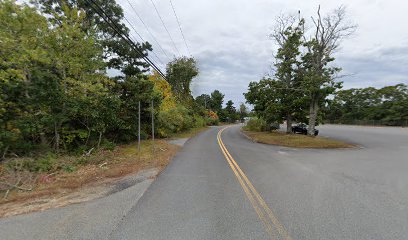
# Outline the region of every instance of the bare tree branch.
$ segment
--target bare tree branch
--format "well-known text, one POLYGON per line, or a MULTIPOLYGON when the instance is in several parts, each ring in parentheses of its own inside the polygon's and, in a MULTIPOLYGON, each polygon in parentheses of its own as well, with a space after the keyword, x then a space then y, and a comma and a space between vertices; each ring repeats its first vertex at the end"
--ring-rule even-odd
POLYGON ((340 79, 346 77, 354 76, 358 74, 355 73, 352 73, 348 74, 343 74, 339 75, 337 74, 332 78, 333 80, 336 79, 340 79))
POLYGON ((296 21, 296 17, 292 15, 281 15, 276 18, 275 23, 273 30, 273 31, 269 36, 269 38, 273 40, 280 47, 282 47, 284 43, 287 39, 286 38, 285 31, 286 31, 288 27, 293 27, 296 21))

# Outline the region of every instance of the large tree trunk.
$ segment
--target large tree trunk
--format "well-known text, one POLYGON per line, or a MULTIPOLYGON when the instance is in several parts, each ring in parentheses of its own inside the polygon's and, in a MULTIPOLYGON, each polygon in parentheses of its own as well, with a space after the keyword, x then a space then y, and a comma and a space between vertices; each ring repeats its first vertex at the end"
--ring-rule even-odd
POLYGON ((314 98, 312 98, 312 100, 310 104, 309 120, 308 129, 308 135, 313 136, 314 136, 315 129, 317 117, 318 111, 318 100, 314 98))
POLYGON ((292 118, 291 114, 287 114, 286 121, 287 128, 286 129, 286 133, 292 133, 292 118))

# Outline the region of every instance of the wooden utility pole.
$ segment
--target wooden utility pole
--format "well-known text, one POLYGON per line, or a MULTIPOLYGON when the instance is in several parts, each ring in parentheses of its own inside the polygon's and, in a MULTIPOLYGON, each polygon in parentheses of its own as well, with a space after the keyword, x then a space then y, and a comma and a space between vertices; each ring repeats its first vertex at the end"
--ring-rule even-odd
POLYGON ((153 161, 154 159, 155 148, 154 141, 155 138, 154 133, 155 135, 154 128, 154 101, 152 98, 151 105, 151 116, 152 132, 152 151, 153 161))
POLYGON ((140 161, 141 148, 140 143, 141 140, 140 137, 141 125, 140 127, 141 123, 141 109, 140 100, 138 103, 138 156, 140 161))

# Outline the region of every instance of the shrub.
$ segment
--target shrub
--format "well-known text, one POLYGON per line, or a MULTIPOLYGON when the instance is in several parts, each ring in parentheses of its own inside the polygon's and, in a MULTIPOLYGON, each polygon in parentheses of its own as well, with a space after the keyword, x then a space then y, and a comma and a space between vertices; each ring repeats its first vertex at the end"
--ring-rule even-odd
POLYGON ((15 159, 7 162, 6 167, 6 168, 10 170, 21 171, 26 170, 30 172, 48 172, 52 170, 54 170, 58 168, 57 156, 55 154, 49 153, 48 154, 39 158, 35 159, 31 158, 27 158, 15 159))
POLYGON ((116 144, 107 140, 104 140, 101 145, 102 148, 106 150, 113 151, 115 149, 116 145, 116 144))
POLYGON ((195 125, 193 117, 191 116, 186 108, 182 106, 179 106, 175 108, 160 112, 158 116, 158 135, 161 137, 168 137, 173 133, 177 133, 191 128, 195 125))
POLYGON ((48 172, 55 168, 56 162, 56 156, 53 154, 48 153, 45 157, 43 157, 36 160, 35 161, 35 170, 41 172, 48 172))
POLYGON ((89 163, 89 158, 85 156, 81 156, 75 160, 75 164, 78 165, 85 165, 89 163))
POLYGON ((65 172, 70 173, 76 171, 76 167, 75 167, 71 165, 66 165, 62 167, 62 170, 65 172))
POLYGON ((198 115, 195 115, 194 118, 194 124, 195 126, 193 127, 203 127, 207 125, 207 123, 206 119, 205 119, 202 117, 198 115))
POLYGON ((219 118, 217 114, 218 113, 216 113, 212 111, 208 111, 207 114, 207 125, 210 126, 218 125, 219 123, 219 118))
POLYGON ((207 125, 210 126, 215 126, 219 125, 219 119, 207 118, 207 125))
POLYGON ((22 158, 18 159, 13 159, 6 162, 5 168, 10 171, 20 171, 27 170, 33 172, 35 171, 35 163, 33 159, 31 158, 22 158))
POLYGON ((267 129, 267 124, 265 120, 258 118, 251 118, 247 123, 245 127, 244 125, 244 130, 253 131, 261 132, 262 131, 266 131, 267 129))

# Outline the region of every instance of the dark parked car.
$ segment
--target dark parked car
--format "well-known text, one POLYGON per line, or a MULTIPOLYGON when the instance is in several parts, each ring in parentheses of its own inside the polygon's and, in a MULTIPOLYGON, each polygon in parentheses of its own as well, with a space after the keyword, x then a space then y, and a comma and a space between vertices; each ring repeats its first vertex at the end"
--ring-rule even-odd
MULTIPOLYGON (((294 133, 298 133, 302 134, 307 135, 307 131, 308 127, 306 124, 302 123, 292 127, 292 132, 294 133)), ((314 132, 314 136, 317 136, 319 132, 319 130, 315 129, 314 132)))

